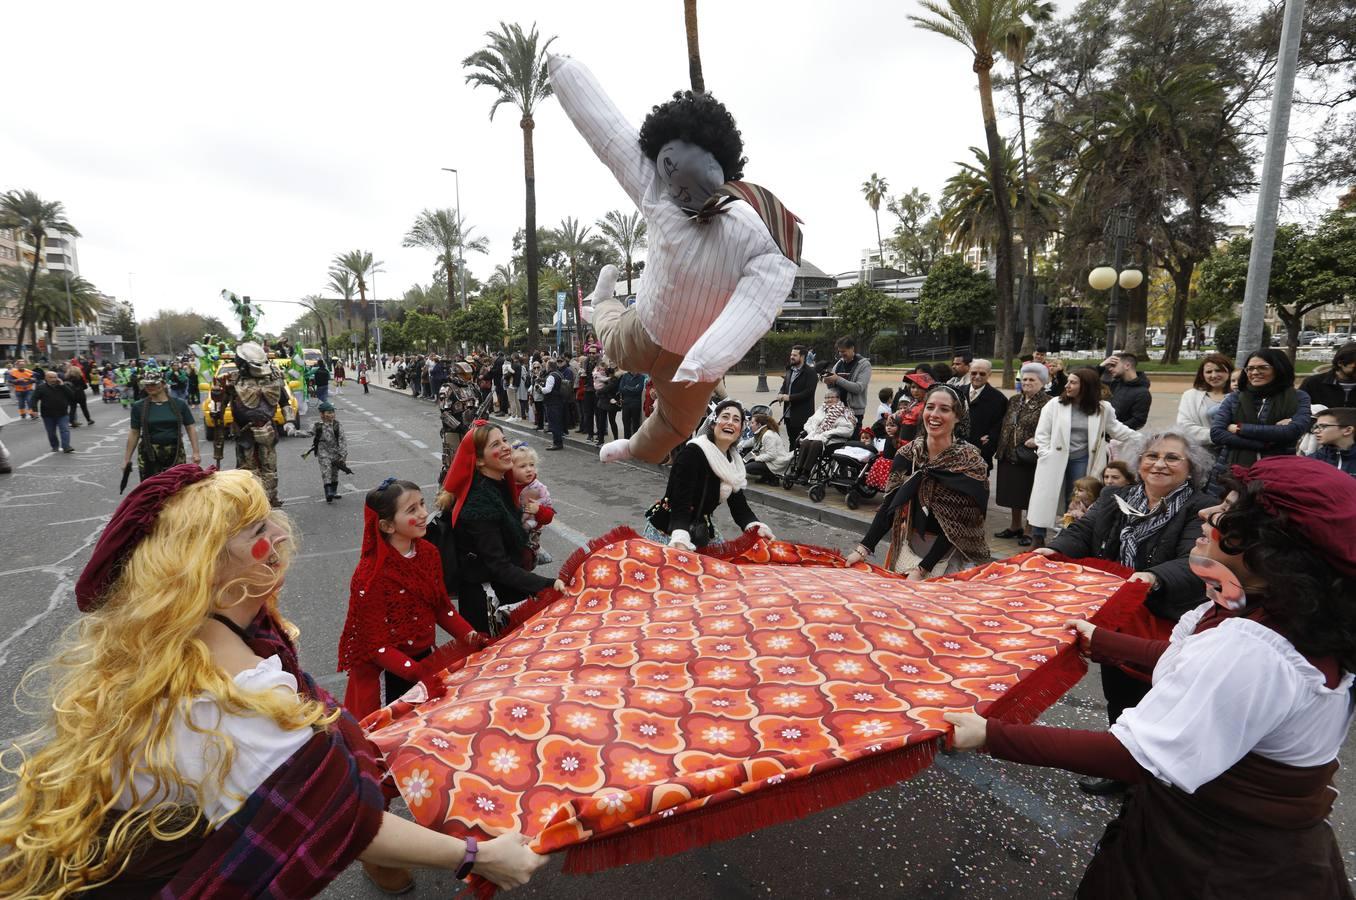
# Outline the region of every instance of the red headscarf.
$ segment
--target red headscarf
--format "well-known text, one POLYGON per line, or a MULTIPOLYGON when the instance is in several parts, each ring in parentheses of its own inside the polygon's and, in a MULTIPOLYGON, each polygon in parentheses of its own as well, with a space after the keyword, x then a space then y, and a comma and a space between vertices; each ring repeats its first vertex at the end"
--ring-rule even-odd
POLYGON ((1312 458, 1293 456, 1275 456, 1261 459, 1249 467, 1233 466, 1231 470, 1234 477, 1246 485, 1256 480, 1263 484, 1259 503, 1274 515, 1284 516, 1289 526, 1322 553, 1329 565, 1347 577, 1356 577, 1356 479, 1333 466, 1312 458))
MULTIPOLYGON (((899 419, 902 425, 916 425, 923 408, 923 400, 911 400, 910 405, 899 413, 899 419)), ((905 379, 925 391, 935 383, 933 379, 925 373, 910 373, 905 375, 905 379)))
MULTIPOLYGON (((454 496, 454 505, 447 520, 450 528, 455 526, 473 481, 476 470, 477 458, 474 438, 479 429, 485 427, 500 427, 482 419, 472 423, 472 428, 463 436, 441 488, 454 496)), ((517 498, 519 490, 514 481, 511 471, 506 476, 513 498, 517 498)))

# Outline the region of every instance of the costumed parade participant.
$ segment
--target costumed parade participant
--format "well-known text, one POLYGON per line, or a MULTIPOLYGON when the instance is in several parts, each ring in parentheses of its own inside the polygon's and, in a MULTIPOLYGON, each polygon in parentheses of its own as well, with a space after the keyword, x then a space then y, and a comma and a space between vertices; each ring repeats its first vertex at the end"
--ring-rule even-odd
POLYGON ((721 502, 726 504, 735 523, 744 531, 755 531, 766 540, 775 540, 771 529, 757 519, 746 498, 747 475, 743 460, 735 446, 744 428, 743 408, 735 400, 725 400, 715 408, 711 422, 702 434, 688 442, 675 454, 664 497, 647 511, 644 536, 650 540, 677 548, 692 550, 721 541, 711 517, 721 502))
POLYGON ((486 641, 453 607, 443 581, 442 563, 436 548, 424 539, 429 518, 419 486, 411 482, 388 478, 367 495, 364 513, 364 530, 359 562, 351 578, 349 608, 339 644, 338 670, 350 673, 343 706, 360 719, 406 693, 416 683, 423 683, 430 697, 441 695, 441 682, 434 676, 448 664, 442 656, 428 659, 433 653, 437 626, 441 626, 468 653, 485 645, 486 641))
POLYGON ((658 399, 655 411, 631 437, 610 441, 599 452, 604 463, 633 457, 655 464, 690 436, 706 412, 707 401, 720 379, 770 328, 791 287, 800 258, 802 238, 797 219, 770 192, 742 180, 743 144, 732 115, 709 94, 682 92, 653 109, 638 132, 621 113, 585 66, 567 57, 549 57, 550 82, 568 117, 646 218, 649 244, 646 268, 634 305, 628 308, 613 295, 618 268, 604 266, 593 294, 594 326, 611 363, 628 371, 649 373, 658 399))
POLYGON ((292 552, 288 520, 271 514, 268 500, 256 478, 239 471, 214 473, 183 464, 146 479, 124 499, 105 528, 74 589, 80 616, 43 670, 49 693, 45 722, 18 743, 24 754, 14 769, 18 778, 0 808, 0 897, 63 897, 88 891, 99 896, 241 897, 317 895, 356 858, 390 889, 409 881, 407 865, 460 869, 469 859, 479 874, 504 887, 522 884, 542 862, 514 832, 474 846, 384 812, 383 763, 355 721, 297 665, 296 630, 279 613, 277 599, 292 552))
POLYGON ((878 510, 862 542, 846 556, 850 564, 869 558, 879 541, 889 532, 891 539, 885 567, 914 581, 951 573, 990 561, 991 554, 984 531, 988 497, 988 467, 978 449, 959 438, 968 428, 967 408, 956 389, 944 384, 934 384, 925 396, 921 418, 925 432, 897 451, 887 489, 892 492, 878 510))
POLYGON ((480 394, 472 380, 474 372, 470 363, 462 361, 455 364, 452 371, 452 377, 441 386, 437 397, 440 415, 440 434, 442 445, 442 462, 439 478, 440 482, 445 477, 462 439, 469 429, 481 399, 480 394))
POLYGON ((1191 569, 1206 583, 1205 602, 1181 618, 1167 641, 1148 640, 1071 620, 1084 651, 1103 663, 1131 664, 1153 674, 1152 689, 1105 733, 1007 723, 969 713, 948 713, 958 749, 986 749, 997 758, 1062 768, 1133 784, 1119 817, 1105 830, 1077 895, 1100 900, 1135 897, 1352 898, 1329 816, 1336 796, 1332 781, 1352 717, 1352 673, 1356 668, 1356 481, 1331 466, 1305 458, 1277 456, 1230 470, 1223 503, 1200 512, 1206 527, 1190 557, 1191 569))
POLYGON ((347 465, 348 446, 346 436, 335 414, 335 407, 328 400, 319 403, 320 420, 312 425, 312 446, 302 457, 314 454, 319 465, 327 504, 341 497, 338 492, 337 472, 341 471, 352 476, 352 471, 347 465))
POLYGON ((229 401, 234 421, 236 448, 236 466, 255 473, 260 479, 274 508, 283 504, 277 493, 277 460, 276 449, 277 433, 274 427, 274 417, 279 406, 288 404, 288 391, 282 373, 269 358, 261 344, 250 341, 239 344, 234 353, 238 371, 234 384, 229 390, 229 401))
POLYGON ((185 400, 169 396, 161 372, 149 372, 140 380, 145 396, 132 407, 128 437, 123 458, 123 470, 128 471, 135 452, 140 480, 144 480, 169 468, 186 462, 180 430, 187 434, 192 450, 191 462, 198 465, 201 461, 198 438, 191 409, 185 400))
POLYGON ((563 592, 564 583, 532 573, 532 552, 517 500, 512 448, 499 427, 478 419, 460 444, 437 501, 454 532, 458 561, 458 597, 460 612, 477 629, 495 636, 507 621, 510 610, 529 597, 551 586, 563 592))

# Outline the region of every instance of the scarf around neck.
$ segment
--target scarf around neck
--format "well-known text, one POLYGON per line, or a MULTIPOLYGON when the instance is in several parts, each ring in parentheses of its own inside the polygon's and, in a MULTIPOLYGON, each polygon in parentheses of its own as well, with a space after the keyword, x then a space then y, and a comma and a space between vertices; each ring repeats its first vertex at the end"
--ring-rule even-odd
POLYGON ((891 491, 882 508, 898 515, 917 497, 921 505, 935 515, 946 537, 968 559, 989 559, 990 550, 983 531, 988 500, 988 467, 977 448, 958 439, 934 458, 929 458, 926 435, 921 435, 898 450, 886 490, 891 491), (906 471, 912 466, 912 475, 906 471))
POLYGON ((720 481, 720 502, 724 503, 735 492, 742 491, 747 485, 745 466, 742 457, 737 453, 732 454, 733 458, 720 451, 711 439, 705 435, 701 435, 689 442, 702 450, 710 469, 720 481))
POLYGON ((1154 510, 1149 509, 1147 494, 1142 484, 1137 484, 1126 493, 1114 495, 1118 506, 1126 517, 1127 523, 1120 532, 1121 541, 1119 559, 1122 564, 1131 568, 1139 568, 1136 561, 1140 545, 1155 535, 1181 511, 1193 493, 1191 484, 1187 482, 1162 499, 1154 510))

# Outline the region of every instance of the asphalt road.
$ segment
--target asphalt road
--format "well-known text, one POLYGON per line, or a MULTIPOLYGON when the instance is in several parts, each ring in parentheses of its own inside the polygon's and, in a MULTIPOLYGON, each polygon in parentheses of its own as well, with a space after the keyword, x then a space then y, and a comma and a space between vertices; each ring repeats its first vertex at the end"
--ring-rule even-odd
MULTIPOLYGON (((705 848, 590 876, 562 876, 558 858, 514 897, 586 898, 921 897, 935 898, 1058 897, 1071 895, 1115 803, 1082 795, 1070 773, 1030 768, 963 754, 939 757, 935 765, 911 781, 815 815, 705 848)), ((0 432, 12 455, 15 473, 0 477, 4 555, 0 567, 0 684, 12 690, 25 670, 42 658, 76 616, 72 587, 107 517, 116 506, 121 450, 128 422, 125 410, 95 402, 90 406, 97 424, 73 431, 74 454, 49 454, 42 425, 15 421, 0 432)), ((352 384, 333 398, 348 432, 353 475, 340 483, 344 499, 326 506, 315 462, 299 459, 309 442, 295 437, 280 443, 280 492, 302 542, 284 590, 282 608, 300 627, 302 662, 331 692, 342 694, 344 676, 333 673, 336 647, 347 604, 347 584, 360 544, 362 493, 390 474, 427 485, 430 502, 439 467, 436 416, 431 404, 379 389, 366 396, 352 384)), ((622 464, 602 469, 594 454, 575 448, 543 456, 542 476, 552 493, 559 515, 543 541, 559 561, 585 540, 620 523, 640 528, 642 512, 663 493, 665 475, 653 466, 622 464)), ((1064 726, 1102 729, 1107 723, 1095 672, 1049 710, 1043 721, 1064 726)), ((780 538, 847 547, 859 536, 784 511, 759 510, 780 538)), ((332 898, 380 897, 354 866, 323 894, 332 898)), ((1333 820, 1350 869, 1356 869, 1352 805, 1340 800, 1333 820)), ((0 708, 0 746, 31 727, 8 693, 0 708)), ((422 872, 413 897, 448 897, 459 888, 449 874, 422 872)), ((1336 783, 1345 798, 1356 794, 1348 748, 1336 783)), ((525 438, 541 448, 548 442, 527 428, 525 438)))

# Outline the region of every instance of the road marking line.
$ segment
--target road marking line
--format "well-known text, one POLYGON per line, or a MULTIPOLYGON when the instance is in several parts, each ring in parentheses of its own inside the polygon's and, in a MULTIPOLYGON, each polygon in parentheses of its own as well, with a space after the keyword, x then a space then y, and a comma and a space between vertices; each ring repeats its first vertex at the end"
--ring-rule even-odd
POLYGON ((589 538, 582 533, 568 526, 567 526, 554 521, 545 527, 553 530, 568 541, 579 547, 587 547, 589 538))
POLYGON ((383 427, 390 429, 394 429, 394 424, 387 422, 382 422, 383 427))
POLYGON ((411 435, 401 430, 397 430, 396 432, 399 437, 409 440, 413 438, 411 435))
POLYGON ((442 457, 441 452, 430 452, 430 456, 435 459, 441 461, 442 457))
MULTIPOLYGON (((411 444, 420 449, 426 449, 429 447, 426 443, 416 439, 411 439, 411 444)), ((440 454, 439 456, 440 460, 441 458, 440 454)))
POLYGON ((373 416, 373 421, 379 423, 384 423, 384 420, 379 417, 373 416))

